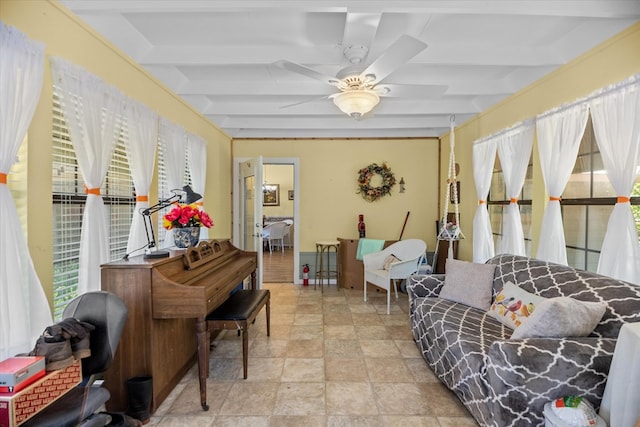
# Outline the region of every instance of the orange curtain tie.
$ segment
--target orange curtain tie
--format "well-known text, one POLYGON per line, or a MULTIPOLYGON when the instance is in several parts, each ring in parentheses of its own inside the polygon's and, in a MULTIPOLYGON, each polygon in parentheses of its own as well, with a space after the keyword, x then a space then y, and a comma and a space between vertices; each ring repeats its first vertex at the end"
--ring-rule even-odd
POLYGON ((7 174, 5 173, 0 173, 0 184, 7 184, 7 174))
POLYGON ((510 198, 510 203, 517 203, 518 201, 518 199, 516 198, 510 198))
POLYGON ((554 197, 552 196, 548 199, 551 201, 561 201, 561 197, 554 197))
POLYGON ((85 186, 85 192, 88 196, 90 194, 100 196, 100 188, 86 188, 85 186))
POLYGON ((139 196, 136 196, 136 202, 147 202, 149 199, 147 195, 143 195, 139 196))
POLYGON ((617 203, 626 203, 630 202, 630 198, 628 197, 623 196, 619 196, 618 198, 617 196, 617 203))
POLYGON ((481 205, 487 202, 484 200, 478 200, 478 204, 481 205))

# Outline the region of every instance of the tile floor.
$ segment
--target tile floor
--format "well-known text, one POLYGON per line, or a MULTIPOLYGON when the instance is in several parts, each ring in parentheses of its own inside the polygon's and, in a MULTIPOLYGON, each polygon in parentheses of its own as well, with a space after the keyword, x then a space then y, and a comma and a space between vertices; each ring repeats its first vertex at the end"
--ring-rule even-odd
POLYGON ((148 426, 217 426, 336 426, 417 426, 442 427, 478 426, 459 400, 437 380, 418 352, 409 330, 407 295, 401 294, 392 304, 391 315, 386 315, 386 300, 383 292, 373 292, 366 304, 363 300, 362 291, 337 289, 334 284, 321 290, 290 284, 267 284, 266 288, 271 289, 271 336, 267 338, 264 309, 250 330, 248 379, 242 379, 242 358, 241 341, 235 332, 226 331, 216 339, 211 355, 210 376, 207 382, 207 400, 211 409, 205 413, 200 406, 196 365, 192 368, 154 414, 148 426))

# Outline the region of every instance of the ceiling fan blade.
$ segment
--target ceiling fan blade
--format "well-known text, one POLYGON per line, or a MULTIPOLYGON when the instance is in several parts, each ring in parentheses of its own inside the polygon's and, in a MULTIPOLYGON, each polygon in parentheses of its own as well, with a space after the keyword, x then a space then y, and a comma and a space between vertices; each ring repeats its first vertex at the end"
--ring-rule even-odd
POLYGON ((374 84, 381 81, 390 74, 426 48, 427 44, 413 37, 407 35, 403 35, 395 42, 391 45, 372 63, 360 74, 363 78, 368 75, 376 76, 372 83, 374 84))
POLYGON ((449 86, 444 85, 438 85, 400 84, 389 84, 383 83, 375 86, 374 89, 379 96, 384 97, 422 98, 433 98, 443 96, 449 86))
POLYGON ((343 82, 335 77, 328 76, 313 69, 309 67, 300 64, 285 60, 279 60, 274 63, 274 65, 280 68, 296 73, 318 80, 333 86, 339 87, 344 86, 343 82))
POLYGON ((329 99, 331 95, 324 95, 326 96, 310 98, 291 104, 284 105, 278 108, 282 109, 292 107, 311 102, 316 102, 314 101, 329 99))

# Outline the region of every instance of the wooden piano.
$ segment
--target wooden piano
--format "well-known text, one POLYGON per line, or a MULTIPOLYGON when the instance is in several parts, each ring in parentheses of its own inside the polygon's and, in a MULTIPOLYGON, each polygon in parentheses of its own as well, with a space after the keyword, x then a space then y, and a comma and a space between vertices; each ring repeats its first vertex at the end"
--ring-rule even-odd
POLYGON ((153 376, 153 395, 151 411, 154 412, 193 364, 198 356, 201 403, 204 410, 208 409, 206 402, 206 388, 207 366, 205 346, 209 345, 205 321, 205 316, 225 301, 233 290, 250 277, 251 287, 255 287, 255 274, 257 267, 257 253, 244 251, 233 246, 229 240, 211 240, 200 242, 197 247, 181 250, 171 251, 168 258, 144 259, 142 255, 101 265, 101 289, 117 294, 129 309, 127 321, 112 364, 105 374, 105 385, 112 395, 106 406, 111 411, 125 411, 127 406, 126 379, 138 376, 153 376))

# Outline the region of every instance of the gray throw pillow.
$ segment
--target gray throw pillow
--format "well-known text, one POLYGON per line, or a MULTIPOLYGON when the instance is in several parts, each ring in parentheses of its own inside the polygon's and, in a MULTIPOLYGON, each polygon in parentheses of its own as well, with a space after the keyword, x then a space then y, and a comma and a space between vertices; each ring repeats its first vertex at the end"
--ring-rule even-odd
POLYGON ((492 289, 494 273, 496 266, 492 264, 482 264, 452 259, 447 259, 445 266, 445 282, 438 297, 487 311, 491 307, 492 289))
POLYGON ((589 336, 602 318, 608 305, 603 302, 586 302, 567 297, 548 298, 536 306, 535 311, 515 329, 511 337, 512 339, 529 338, 553 337, 557 338, 589 336))

